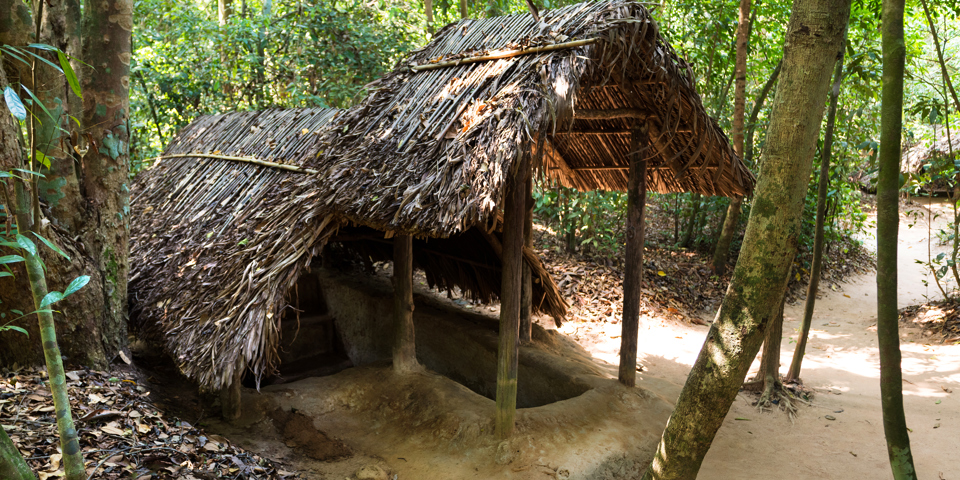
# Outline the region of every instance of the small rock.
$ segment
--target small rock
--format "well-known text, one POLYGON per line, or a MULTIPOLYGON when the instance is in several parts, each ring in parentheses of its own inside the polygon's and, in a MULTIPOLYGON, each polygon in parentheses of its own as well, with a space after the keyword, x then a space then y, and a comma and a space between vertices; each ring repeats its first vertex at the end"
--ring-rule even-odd
POLYGON ((825 415, 824 418, 832 421, 837 419, 834 416, 830 415, 825 415))
POLYGON ((360 468, 355 475, 357 480, 388 480, 387 473, 379 466, 370 464, 360 468))

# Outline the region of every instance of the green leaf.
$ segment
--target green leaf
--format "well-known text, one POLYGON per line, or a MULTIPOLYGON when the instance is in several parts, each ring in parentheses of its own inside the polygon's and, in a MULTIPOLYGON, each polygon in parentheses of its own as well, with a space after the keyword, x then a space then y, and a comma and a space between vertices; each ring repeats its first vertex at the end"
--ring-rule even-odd
POLYGON ((14 169, 14 171, 18 171, 24 173, 37 176, 41 178, 45 178, 45 175, 41 174, 41 173, 29 170, 17 168, 14 169))
POLYGON ((11 312, 17 315, 24 315, 22 311, 16 309, 12 309, 11 312))
POLYGON ((74 93, 78 98, 82 98, 82 95, 79 83, 76 75, 69 62, 69 60, 66 54, 58 49, 57 51, 59 62, 63 70, 65 76, 70 86, 74 93))
POLYGON ((38 150, 35 150, 34 154, 37 161, 44 167, 50 169, 50 160, 45 154, 38 150))
POLYGON ((31 233, 39 239, 47 246, 52 250, 65 258, 69 261, 70 257, 64 252, 59 248, 51 242, 42 236, 37 233, 33 232, 31 233))
POLYGON ((26 119, 26 110, 19 96, 11 87, 7 86, 4 90, 4 98, 8 108, 13 115, 13 116, 22 121, 26 119))
POLYGON ((3 271, 1 272, 0 273, 0 278, 5 277, 14 277, 14 275, 10 272, 3 271))
POLYGON ((35 95, 35 94, 24 86, 21 87, 26 91, 33 101, 34 105, 38 105, 41 109, 47 116, 49 118, 56 122, 57 120, 49 110, 45 106, 35 95))
POLYGON ((64 294, 60 292, 56 291, 52 291, 45 295, 40 304, 41 309, 59 301, 64 298, 64 294))
POLYGON ((63 296, 65 297, 74 293, 80 289, 84 286, 89 282, 90 278, 89 276, 84 275, 76 278, 70 283, 64 292, 63 296))
POLYGON ((36 246, 33 241, 26 237, 20 234, 16 234, 16 240, 18 245, 32 255, 37 255, 37 250, 36 246))
POLYGON ((57 48, 46 44, 34 43, 27 45, 29 47, 47 51, 59 51, 57 48))
POLYGON ((33 56, 37 59, 45 63, 56 70, 58 72, 62 74, 63 72, 61 68, 57 65, 53 63, 45 58, 31 51, 27 50, 21 50, 21 51, 33 56))
POLYGON ((20 262, 24 260, 23 256, 15 255, 8 255, 0 257, 0 264, 7 264, 20 262))
POLYGON ((19 332, 25 335, 29 336, 29 333, 24 329, 20 327, 10 325, 12 326, 4 326, 0 327, 0 331, 7 330, 11 330, 19 332))

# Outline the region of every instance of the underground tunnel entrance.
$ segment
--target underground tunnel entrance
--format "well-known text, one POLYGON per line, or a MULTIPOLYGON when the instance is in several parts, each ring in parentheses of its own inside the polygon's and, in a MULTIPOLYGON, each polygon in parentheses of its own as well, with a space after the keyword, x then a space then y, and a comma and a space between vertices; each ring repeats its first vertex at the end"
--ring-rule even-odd
MULTIPOLYGON (((321 269, 302 275, 297 284, 300 311, 299 330, 294 314, 285 315, 282 324, 279 375, 264 383, 287 383, 308 377, 331 375, 353 366, 390 363, 392 356, 393 301, 390 281, 384 277, 321 269)), ((469 311, 425 288, 418 288, 415 297, 414 323, 418 362, 427 369, 446 377, 489 399, 495 399, 498 332, 497 318, 469 311)), ((583 359, 557 355, 559 351, 579 347, 559 348, 559 343, 576 344, 558 333, 535 326, 533 343, 521 347, 519 357, 517 407, 522 408, 537 407, 578 396, 594 387, 583 379, 601 375, 585 351, 583 359)))

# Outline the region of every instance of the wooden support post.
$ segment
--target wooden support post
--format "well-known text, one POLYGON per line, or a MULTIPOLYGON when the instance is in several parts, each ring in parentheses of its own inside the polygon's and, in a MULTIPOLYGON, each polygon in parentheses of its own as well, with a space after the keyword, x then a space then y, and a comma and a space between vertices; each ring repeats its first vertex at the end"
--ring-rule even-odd
POLYGON ((502 279, 497 374, 495 433, 500 440, 512 436, 515 424, 517 385, 519 325, 521 293, 523 231, 525 202, 525 185, 526 177, 529 173, 529 160, 525 158, 521 161, 516 173, 508 178, 505 186, 504 203, 504 219, 502 249, 502 279))
MULTIPOLYGON (((529 343, 532 339, 532 272, 530 267, 525 261, 522 270, 522 288, 521 295, 520 316, 519 339, 521 343, 529 343)), ((528 175, 525 186, 525 210, 523 239, 524 247, 531 249, 533 248, 532 226, 533 216, 534 201, 532 197, 532 175, 528 175)))
POLYGON ((242 376, 242 369, 239 369, 234 373, 232 382, 229 386, 223 387, 220 391, 220 397, 222 417, 229 422, 233 422, 237 420, 241 417, 241 398, 242 376))
POLYGON ((416 358, 415 337, 413 318, 414 305, 413 298, 413 268, 412 235, 395 235, 393 244, 394 264, 393 274, 395 335, 393 350, 393 363, 394 371, 400 373, 406 373, 417 370, 419 366, 416 358))
POLYGON ((640 302, 643 265, 644 229, 644 215, 646 196, 646 163, 643 151, 649 142, 647 122, 639 122, 633 131, 631 141, 631 153, 628 186, 628 203, 626 233, 625 269, 623 284, 623 310, 619 373, 618 378, 621 383, 630 387, 635 386, 640 302))

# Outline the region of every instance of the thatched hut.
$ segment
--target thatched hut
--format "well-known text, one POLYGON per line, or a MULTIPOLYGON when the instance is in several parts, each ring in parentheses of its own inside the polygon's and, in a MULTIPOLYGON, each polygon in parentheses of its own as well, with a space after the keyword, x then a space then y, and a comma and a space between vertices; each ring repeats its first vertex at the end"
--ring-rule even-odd
POLYGON ((949 139, 944 128, 935 128, 931 132, 934 138, 919 141, 904 151, 901 170, 906 173, 918 178, 927 173, 932 178, 920 186, 925 190, 932 192, 945 192, 952 191, 950 184, 954 182, 946 176, 951 176, 955 168, 951 160, 951 153, 955 158, 960 152, 960 132, 951 132, 949 139))
MULTIPOLYGON (((339 253, 373 261, 392 259, 392 239, 385 232, 354 224, 336 213, 340 205, 322 196, 316 172, 303 166, 317 155, 319 131, 340 112, 334 109, 292 109, 204 116, 189 125, 170 143, 157 166, 140 174, 134 183, 130 290, 134 320, 141 329, 160 338, 185 375, 214 390, 237 384, 236 377, 249 369, 257 378, 270 374, 277 367, 281 320, 310 293, 296 290, 297 282, 328 243, 338 243, 339 253)), ((445 290, 456 289, 475 299, 489 303, 500 296, 500 260, 489 240, 496 241, 496 230, 471 230, 447 239, 412 240, 414 265, 423 271, 430 286, 445 290)), ((533 286, 534 310, 562 319, 567 308, 537 256, 527 249, 527 261, 537 276, 533 286)))
MULTIPOLYGON (((476 20, 466 19, 443 28, 427 46, 406 58, 390 73, 373 84, 369 97, 337 118, 322 137, 322 153, 308 164, 324 179, 320 196, 345 218, 376 229, 446 236, 503 222, 504 291, 516 294, 501 297, 501 362, 498 368, 498 433, 507 436, 512 429, 513 401, 516 391, 516 343, 520 310, 519 247, 523 233, 531 172, 581 190, 599 189, 628 191, 626 275, 624 281, 624 328, 620 377, 623 384, 634 385, 643 237, 643 209, 646 189, 658 192, 693 191, 709 195, 741 196, 750 193, 755 178, 735 154, 717 122, 708 116, 695 89, 692 70, 669 46, 649 12, 640 3, 614 0, 578 4, 543 13, 541 18, 526 14, 476 20)), ((529 333, 529 322, 519 326, 521 338, 529 333)))
MULTIPOLYGON (((411 278, 417 255, 414 236, 469 242, 479 256, 469 262, 495 265, 502 276, 498 291, 479 275, 453 282, 484 300, 499 295, 501 306, 496 429, 504 437, 512 431, 516 397, 517 342, 529 333, 529 315, 521 326, 521 312, 545 304, 549 314, 562 310, 548 276, 538 282, 521 281, 523 263, 534 270, 539 264, 524 241, 530 222, 530 187, 533 174, 576 188, 629 191, 621 382, 634 385, 645 192, 694 191, 709 195, 749 195, 755 178, 736 156, 716 122, 708 116, 694 87, 692 71, 664 40, 648 11, 639 3, 617 0, 573 5, 552 11, 459 22, 442 29, 426 47, 413 53, 374 85, 366 100, 331 119, 331 112, 250 114, 246 117, 211 117, 192 124, 164 154, 192 154, 161 165, 139 179, 134 194, 133 298, 144 317, 161 326, 183 371, 210 387, 227 387, 242 368, 262 375, 275 355, 276 322, 297 276, 328 241, 353 242, 353 250, 394 259, 395 317, 394 365, 403 370, 414 367, 411 278), (215 159, 215 155, 256 159, 256 163, 215 159), (293 161, 296 172, 280 170, 293 161), (533 290, 533 301, 520 293, 533 290)), ((435 249, 434 260, 456 256, 463 248, 435 249)), ((437 273, 435 282, 443 287, 451 277, 437 273)))

